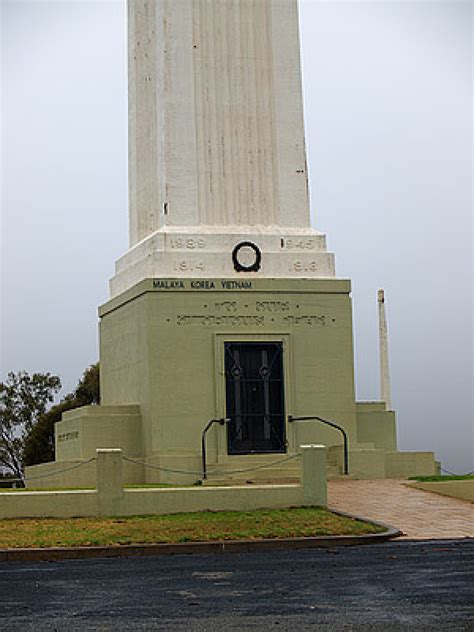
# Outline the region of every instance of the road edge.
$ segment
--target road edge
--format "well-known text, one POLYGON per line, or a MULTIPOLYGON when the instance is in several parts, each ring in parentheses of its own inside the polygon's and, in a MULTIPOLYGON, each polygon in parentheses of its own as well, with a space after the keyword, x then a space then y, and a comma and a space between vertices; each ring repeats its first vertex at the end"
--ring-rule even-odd
POLYGON ((293 550, 309 548, 329 548, 364 545, 381 543, 401 536, 403 533, 397 528, 375 520, 371 520, 327 507, 335 514, 383 527, 386 531, 377 534, 329 536, 301 537, 278 539, 240 540, 167 544, 168 543, 129 545, 95 546, 87 547, 16 548, 0 549, 0 562, 29 561, 54 561, 82 559, 133 557, 140 557, 164 555, 178 555, 232 553, 245 553, 257 551, 272 551, 293 550))

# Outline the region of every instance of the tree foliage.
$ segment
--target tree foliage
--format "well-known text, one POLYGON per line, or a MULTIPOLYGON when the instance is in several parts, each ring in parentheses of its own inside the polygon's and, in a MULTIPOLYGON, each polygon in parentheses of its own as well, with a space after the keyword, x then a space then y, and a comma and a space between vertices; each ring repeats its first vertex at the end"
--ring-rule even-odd
POLYGON ((92 365, 85 371, 74 392, 72 395, 78 401, 80 406, 100 403, 100 372, 99 363, 92 365))
POLYGON ((54 438, 55 430, 55 424, 60 421, 63 413, 69 410, 88 405, 100 403, 99 362, 88 368, 84 373, 75 390, 64 397, 61 402, 43 413, 26 438, 24 446, 23 459, 25 465, 34 465, 55 460, 55 442, 54 438))
POLYGON ((54 400, 54 396, 61 388, 60 377, 47 373, 35 373, 31 375, 25 371, 8 373, 6 381, 0 383, 0 465, 15 477, 23 481, 24 477, 23 450, 26 436, 32 431, 41 416, 45 414, 48 407, 54 400))

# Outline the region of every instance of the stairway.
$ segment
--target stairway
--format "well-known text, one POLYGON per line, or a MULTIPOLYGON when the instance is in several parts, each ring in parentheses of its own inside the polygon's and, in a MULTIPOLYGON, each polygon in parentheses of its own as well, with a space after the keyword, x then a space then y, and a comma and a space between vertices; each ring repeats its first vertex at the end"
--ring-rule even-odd
MULTIPOLYGON (((296 457, 290 460, 287 455, 279 454, 269 455, 249 455, 232 457, 224 463, 208 466, 208 478, 203 484, 209 486, 258 484, 300 484, 300 458, 296 457)), ((341 466, 337 462, 337 454, 331 457, 328 450, 327 479, 339 478, 342 474, 341 466)))

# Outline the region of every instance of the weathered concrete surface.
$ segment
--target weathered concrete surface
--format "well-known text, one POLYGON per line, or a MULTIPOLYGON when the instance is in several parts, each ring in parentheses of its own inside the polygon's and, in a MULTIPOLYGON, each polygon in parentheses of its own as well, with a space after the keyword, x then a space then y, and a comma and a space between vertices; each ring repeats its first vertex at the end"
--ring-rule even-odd
POLYGON ((253 273, 235 271, 231 251, 240 242, 250 241, 258 246, 264 256, 258 275, 268 278, 330 278, 335 276, 334 256, 327 252, 325 236, 311 228, 302 98, 298 14, 297 0, 230 0, 219 2, 132 0, 128 4, 130 250, 117 262, 115 275, 109 286, 114 297, 148 277, 210 277, 218 271, 227 277, 255 277, 253 273))
POLYGON ((345 630, 388 632, 411 630, 422 631, 471 631, 474 624, 474 541, 448 542, 436 543, 396 543, 331 551, 315 550, 215 556, 183 556, 114 560, 72 561, 57 563, 13 563, 0 565, 0 629, 9 631, 50 630, 164 630, 168 631, 319 630, 334 632, 345 630))
POLYGON ((122 451, 118 449, 97 449, 95 491, 88 490, 68 491, 29 491, 8 492, 0 494, 0 519, 12 518, 114 516, 158 515, 202 511, 244 511, 266 508, 282 508, 296 506, 325 506, 327 498, 326 463, 326 450, 324 446, 301 446, 302 457, 300 484, 235 486, 229 487, 210 487, 194 486, 178 488, 150 488, 124 489, 122 451))

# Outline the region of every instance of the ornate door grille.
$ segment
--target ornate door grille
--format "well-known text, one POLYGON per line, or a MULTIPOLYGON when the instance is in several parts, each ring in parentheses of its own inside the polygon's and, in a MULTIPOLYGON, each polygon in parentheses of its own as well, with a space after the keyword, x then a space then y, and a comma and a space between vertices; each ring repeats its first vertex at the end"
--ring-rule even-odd
POLYGON ((230 420, 228 427, 228 454, 239 454, 281 452, 286 452, 285 429, 283 355, 283 343, 225 343, 226 415, 230 420))

